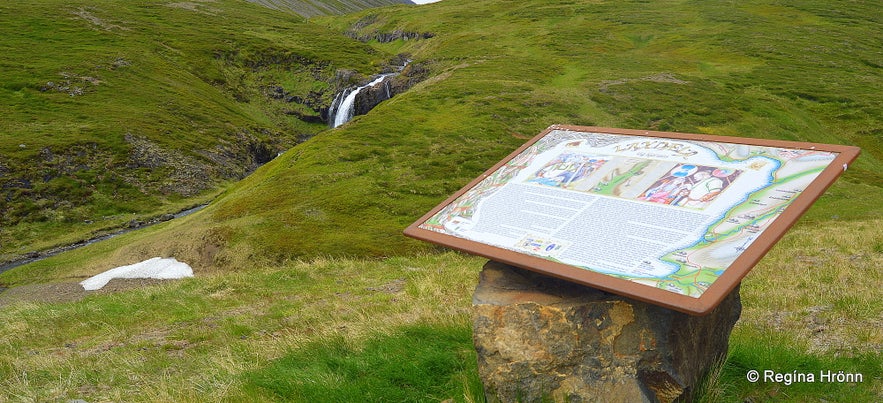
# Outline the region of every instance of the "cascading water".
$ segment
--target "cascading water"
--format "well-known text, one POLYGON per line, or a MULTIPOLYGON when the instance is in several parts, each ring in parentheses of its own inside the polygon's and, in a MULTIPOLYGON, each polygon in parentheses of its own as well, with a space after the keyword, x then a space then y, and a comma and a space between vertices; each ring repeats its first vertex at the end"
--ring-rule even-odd
POLYGON ((360 91, 364 89, 378 84, 384 81, 391 74, 386 74, 380 76, 368 84, 356 88, 348 92, 345 91, 339 94, 334 103, 337 104, 335 110, 332 127, 337 127, 347 122, 353 118, 355 105, 355 98, 360 91), (338 101, 342 96, 343 100, 338 101))
MULTIPOLYGON (((399 73, 397 72, 380 75, 368 84, 352 89, 348 89, 338 94, 332 103, 329 116, 329 121, 332 129, 342 125, 352 119, 355 113, 355 105, 356 97, 362 90, 384 82, 388 78, 398 75, 399 73)), ((392 98, 392 94, 388 82, 384 87, 386 99, 392 98)), ((402 66, 398 67, 398 71, 400 72, 411 62, 407 59, 402 66)))

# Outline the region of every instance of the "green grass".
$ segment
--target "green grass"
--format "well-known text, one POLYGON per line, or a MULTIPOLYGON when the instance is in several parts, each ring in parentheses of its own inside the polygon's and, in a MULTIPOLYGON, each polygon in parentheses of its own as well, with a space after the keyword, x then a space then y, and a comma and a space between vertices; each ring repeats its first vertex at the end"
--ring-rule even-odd
POLYGON ((345 127, 319 135, 232 189, 212 210, 214 221, 232 224, 235 239, 262 256, 309 256, 315 253, 383 256, 424 247, 398 236, 398 230, 520 145, 525 139, 553 123, 591 124, 864 145, 862 156, 807 218, 818 222, 833 217, 851 220, 882 216, 883 180, 879 136, 874 134, 881 115, 880 97, 871 90, 879 85, 880 74, 861 60, 874 58, 876 48, 862 38, 880 35, 865 24, 842 25, 833 20, 811 27, 825 35, 808 36, 782 26, 782 22, 759 18, 750 6, 702 5, 673 2, 651 13, 632 3, 576 4, 566 2, 521 3, 517 6, 454 1, 432 6, 367 12, 351 16, 316 20, 342 32, 368 14, 377 16, 364 32, 402 30, 435 33, 431 39, 394 45, 431 66, 434 76, 345 127), (636 49, 628 37, 650 30, 654 32, 647 45, 636 49), (819 37, 833 51, 807 54, 805 49, 816 45, 819 37), (852 55, 844 55, 836 43, 850 42, 852 55), (342 233, 354 242, 340 242, 342 233), (842 114, 853 116, 846 125, 842 114))
MULTIPOLYGON (((319 393, 299 388, 294 377, 287 383, 271 382, 283 372, 327 378, 329 391, 347 401, 347 385, 334 384, 333 362, 350 369, 377 365, 371 394, 412 384, 404 398, 424 402, 430 395, 461 400, 476 394, 474 360, 470 337, 469 299, 482 260, 450 253, 373 261, 326 259, 290 263, 276 267, 257 266, 246 272, 209 275, 115 294, 97 293, 75 302, 50 304, 13 302, 0 310, 0 399, 40 401, 81 398, 91 401, 204 401, 208 399, 247 401, 300 400, 298 394, 319 393), (408 373, 388 377, 379 371, 391 374, 406 368, 408 373), (335 358, 335 351, 346 351, 348 355, 335 358)), ((327 394, 318 401, 335 401, 327 394)))
POLYGON ((472 401, 481 399, 482 386, 477 374, 476 359, 471 340, 471 326, 447 327, 420 325, 394 331, 393 335, 371 339, 354 347, 341 337, 307 346, 276 360, 261 370, 246 374, 244 389, 256 389, 257 395, 268 394, 268 400, 291 401, 385 401, 409 402, 442 401, 454 397, 453 401, 472 401))
POLYGON ((302 0, 255 0, 252 2, 282 11, 295 13, 308 18, 313 16, 342 14, 357 11, 369 7, 374 7, 387 6, 393 4, 400 4, 400 1, 392 0, 360 0, 356 1, 344 0, 326 0, 322 1, 302 0))
POLYGON ((350 69, 372 75, 389 56, 295 16, 239 1, 192 3, 192 9, 161 1, 120 2, 110 1, 78 2, 45 0, 0 5, 0 22, 5 28, 0 48, 7 56, 0 63, 0 112, 4 117, 0 125, 0 257, 9 257, 71 241, 64 233, 85 239, 90 232, 121 225, 118 215, 156 215, 171 211, 185 198, 191 204, 244 175, 264 158, 252 154, 258 149, 271 156, 326 128, 325 124, 309 123, 295 118, 292 113, 318 117, 318 113, 303 104, 270 98, 268 88, 279 86, 292 96, 307 98, 311 93, 329 105, 334 94, 337 69, 350 69), (137 148, 135 140, 151 144, 148 154, 137 148))
MULTIPOLYGON (((144 1, 113 7, 99 1, 85 10, 127 30, 97 28, 71 14, 81 9, 71 4, 58 19, 54 2, 2 5, 0 21, 14 33, 0 43, 8 57, 2 61, 0 180, 8 180, 7 169, 29 169, 44 148, 81 150, 90 168, 3 192, 17 199, 2 212, 29 219, 1 230, 3 253, 51 243, 166 206, 187 204, 188 198, 140 189, 131 183, 164 183, 148 168, 110 173, 128 157, 127 130, 190 158, 239 132, 296 135, 300 124, 279 115, 280 106, 260 98, 260 87, 273 82, 298 91, 323 90, 330 81, 313 78, 346 67, 368 75, 393 53, 405 52, 430 71, 430 78, 341 128, 307 127, 321 133, 228 187, 209 207, 191 216, 0 274, 0 284, 8 286, 79 280, 107 269, 156 256, 174 256, 195 266, 196 279, 115 295, 95 295, 67 304, 22 304, 0 310, 0 372, 3 390, 18 400, 72 399, 170 401, 298 399, 299 385, 275 392, 265 381, 293 368, 311 368, 330 390, 361 366, 405 364, 411 357, 380 359, 383 351, 415 332, 442 331, 453 338, 428 339, 431 346, 453 346, 462 361, 469 298, 481 260, 464 258, 403 237, 400 230, 550 124, 585 124, 858 145, 863 154, 745 279, 742 288, 745 309, 732 339, 732 353, 710 396, 761 401, 880 400, 880 288, 883 149, 879 12, 875 2, 858 2, 837 9, 822 1, 746 2, 594 2, 572 1, 483 2, 447 0, 427 6, 382 8, 349 15, 302 20, 236 2, 199 3, 225 10, 214 17, 144 1), (747 384, 744 370, 756 367, 782 371, 840 369, 863 372, 867 381, 856 385, 747 384), (362 32, 432 32, 431 39, 362 44, 341 35, 368 15, 373 16, 362 32), (83 96, 37 90, 48 81, 61 79, 69 71, 86 92, 83 96), (405 278, 404 295, 371 291, 405 278), (75 193, 83 202, 30 195, 75 193), (273 63, 302 55, 315 64, 273 63), (326 352, 312 361, 303 348, 326 352), (340 372, 329 367, 341 351, 340 372), (110 68, 120 56, 131 65, 110 68), (95 370, 94 361, 110 364, 95 370)), ((433 385, 433 396, 469 400, 475 390, 467 363, 433 385)), ((60 171, 69 165, 62 159, 39 169, 60 171)), ((428 351, 417 361, 431 367, 436 352, 428 351)))
POLYGON ((865 402, 878 401, 883 391, 881 387, 881 376, 883 369, 879 352, 868 351, 856 356, 818 355, 807 354, 804 348, 786 336, 769 332, 753 334, 740 329, 733 334, 730 346, 730 353, 717 382, 717 391, 706 391, 706 396, 714 395, 717 400, 708 399, 708 401, 811 402, 835 401, 842 402, 865 402), (748 373, 751 369, 760 372, 760 379, 753 382, 748 380, 748 373), (841 370, 844 376, 837 378, 841 370))
MULTIPOLYGON (((520 145, 527 138, 553 123, 588 124, 860 145, 864 152, 834 190, 850 198, 836 203, 839 218, 879 217, 883 166, 879 123, 883 105, 874 89, 880 87, 875 22, 865 20, 873 7, 863 3, 835 13, 808 1, 771 7, 763 3, 702 4, 674 1, 651 10, 639 3, 530 2, 508 5, 455 1, 425 6, 381 8, 346 16, 318 18, 311 24, 286 15, 224 2, 211 5, 223 11, 214 16, 148 3, 111 12, 97 3, 90 13, 131 30, 99 30, 74 17, 63 22, 89 52, 72 58, 82 63, 69 68, 53 57, 25 71, 24 62, 55 51, 42 42, 53 37, 56 21, 41 16, 50 11, 9 10, 32 15, 47 31, 19 29, 29 37, 7 41, 32 44, 35 52, 7 62, 12 82, 29 83, 0 98, 29 100, 8 121, 19 127, 0 148, 18 170, 39 157, 43 143, 17 148, 24 132, 59 152, 68 143, 48 134, 59 132, 116 150, 89 156, 114 168, 123 164, 128 146, 122 136, 128 131, 192 157, 191 164, 203 161, 199 154, 243 130, 276 150, 325 126, 303 127, 282 112, 290 105, 269 101, 260 91, 271 83, 302 92, 327 90, 335 69, 346 67, 368 73, 393 52, 406 52, 429 69, 433 77, 346 127, 326 133, 290 153, 265 172, 233 189, 215 209, 215 221, 224 222, 247 211, 260 211, 230 227, 236 242, 260 255, 285 257, 330 254, 382 256, 421 247, 398 236, 396 230, 520 145), (370 14, 372 23, 360 29, 364 33, 400 30, 433 33, 432 39, 364 44, 339 35, 370 14), (34 89, 70 69, 77 77, 98 75, 102 81, 81 98, 34 89), (338 229, 357 225, 359 241, 340 246, 338 229), (132 65, 89 73, 100 65, 106 69, 121 56, 132 65), (336 208, 323 213, 316 203, 336 208), (795 17, 783 22, 776 12, 795 17), (195 34, 184 33, 192 26, 200 27, 195 34), (316 237, 300 236, 309 228, 316 237), (122 45, 133 48, 120 56, 122 45)), ((39 183, 39 172, 32 172, 34 189, 12 187, 21 199, 5 212, 26 225, 5 228, 4 250, 18 251, 62 228, 79 228, 82 221, 102 222, 103 217, 164 207, 175 194, 141 191, 162 188, 162 180, 176 170, 172 165, 155 174, 145 168, 114 176, 89 162, 89 168, 67 175, 64 181, 39 183), (54 194, 77 196, 54 199, 54 194)))
MULTIPOLYGON (((256 266, 246 272, 203 274, 194 278, 117 293, 94 293, 79 301, 63 303, 14 303, 0 308, 0 401, 49 401, 73 399, 92 401, 349 401, 483 401, 471 338, 470 297, 484 260, 450 253, 374 260, 320 259, 269 266, 256 266)), ((815 342, 819 332, 791 332, 786 326, 807 326, 802 318, 783 317, 777 321, 763 318, 763 304, 750 291, 759 283, 776 278, 775 272, 766 270, 751 274, 742 288, 745 311, 731 338, 729 358, 713 384, 704 391, 704 401, 874 401, 883 391, 883 373, 878 340, 858 340, 821 348, 815 342), (745 377, 749 369, 817 373, 828 370, 863 374, 863 382, 845 384, 748 382, 745 377)), ((854 326, 874 326, 847 314, 841 322, 829 322, 822 336, 854 337, 854 326)), ((840 293, 839 298, 874 292, 875 284, 865 284, 840 293)), ((831 313, 844 312, 833 306, 831 313)))

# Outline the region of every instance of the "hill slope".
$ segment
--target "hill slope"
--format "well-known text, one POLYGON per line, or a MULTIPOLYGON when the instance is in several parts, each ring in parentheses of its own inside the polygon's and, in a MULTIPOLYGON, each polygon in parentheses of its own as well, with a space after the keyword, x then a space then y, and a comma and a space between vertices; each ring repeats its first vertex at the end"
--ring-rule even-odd
POLYGON ((198 203, 227 181, 239 179, 283 150, 327 127, 321 119, 339 86, 347 85, 352 72, 377 73, 389 57, 360 43, 294 16, 239 1, 180 3, 165 1, 132 2, 43 0, 0 4, 0 26, 4 26, 0 48, 6 56, 0 63, 0 115, 0 252, 1 258, 84 238, 91 232, 198 203))
POLYGON ((321 255, 390 256, 428 248, 401 236, 401 229, 540 130, 554 123, 598 125, 850 144, 863 146, 863 155, 802 222, 881 218, 883 167, 881 119, 880 28, 871 3, 860 3, 850 9, 833 11, 811 1, 773 7, 760 2, 735 5, 676 2, 649 10, 646 4, 547 2, 506 3, 448 0, 427 6, 370 10, 359 14, 315 20, 317 25, 371 39, 385 32, 432 32, 427 39, 368 42, 385 54, 408 52, 434 76, 340 129, 330 130, 291 150, 231 188, 203 213, 168 231, 119 250, 113 259, 174 255, 206 270, 244 268, 256 260, 276 261, 321 255))
POLYGON ((323 15, 330 15, 351 13, 368 8, 381 7, 396 4, 414 4, 410 1, 406 0, 347 0, 343 1, 335 0, 313 1, 315 0, 247 0, 250 2, 264 6, 276 10, 293 12, 306 18, 323 15))
MULTIPOLYGON (((415 392, 411 400, 481 401, 475 366, 470 330, 471 291, 484 260, 436 249, 401 236, 405 226, 542 129, 553 123, 589 124, 861 145, 863 155, 742 282, 743 312, 732 337, 729 361, 703 398, 709 401, 879 401, 882 394, 880 371, 883 253, 883 145, 881 81, 883 30, 876 2, 859 1, 837 10, 824 1, 731 2, 503 1, 446 0, 428 6, 375 9, 352 15, 314 18, 304 27, 277 16, 247 21, 254 29, 208 35, 195 19, 176 27, 209 47, 243 33, 273 37, 272 49, 301 49, 345 35, 364 39, 368 45, 342 41, 328 56, 335 66, 350 64, 364 73, 389 54, 407 53, 431 77, 339 129, 324 131, 263 166, 195 214, 2 273, 0 283, 41 297, 63 281, 76 288, 76 282, 112 267, 156 256, 173 256, 194 266, 196 278, 117 293, 98 293, 67 303, 21 303, 11 298, 0 312, 0 389, 21 400, 252 401, 316 401, 391 400, 403 391, 415 392), (788 373, 834 370, 866 374, 863 383, 809 382, 746 382, 747 368, 767 368, 788 373), (426 370, 433 386, 420 386, 401 376, 403 367, 413 374, 426 370), (436 345, 434 335, 455 335, 456 342, 439 344, 438 354, 407 347, 436 345), (365 388, 362 374, 395 383, 365 388), (415 323, 424 327, 417 338, 398 337, 415 323), (294 29, 333 34, 302 39, 294 29), (359 361, 363 354, 381 358, 359 361)), ((241 121, 264 118, 260 108, 247 109, 241 121)), ((21 97, 40 94, 25 84, 21 97)), ((2 99, 16 99, 5 84, 2 99)), ((242 111, 227 103, 232 115, 242 111)))

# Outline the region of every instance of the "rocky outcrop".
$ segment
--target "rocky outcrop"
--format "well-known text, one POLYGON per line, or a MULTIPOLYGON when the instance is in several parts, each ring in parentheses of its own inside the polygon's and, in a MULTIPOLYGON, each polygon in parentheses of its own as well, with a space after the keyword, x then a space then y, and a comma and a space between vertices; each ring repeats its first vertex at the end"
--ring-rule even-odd
MULTIPOLYGON (((274 143, 272 133, 256 132, 242 129, 237 132, 228 134, 226 138, 218 138, 215 145, 205 149, 189 151, 176 149, 146 137, 129 132, 123 136, 129 153, 119 157, 105 145, 92 142, 71 144, 63 147, 43 147, 34 153, 34 157, 24 162, 9 160, 0 165, 0 227, 15 225, 22 222, 54 220, 67 222, 93 220, 97 218, 81 207, 89 205, 94 199, 122 199, 134 193, 173 195, 187 197, 196 195, 215 186, 222 180, 241 179, 261 165, 275 158, 282 146, 274 143)), ((19 148, 26 150, 30 147, 22 143, 19 148)))
POLYGON ((666 402, 689 400, 703 375, 726 356, 729 335, 741 312, 738 287, 708 316, 693 316, 494 262, 485 265, 473 298, 474 308, 474 342, 478 357, 479 372, 489 402, 508 401, 532 402, 545 401, 666 402))
POLYGON ((399 74, 392 76, 388 79, 374 86, 363 89, 356 97, 355 102, 354 115, 360 115, 365 114, 381 102, 406 91, 414 85, 424 80, 428 77, 429 71, 424 63, 413 63, 404 67, 399 74))
POLYGON ((271 146, 245 130, 234 134, 232 140, 222 140, 212 149, 196 151, 196 155, 188 154, 181 151, 163 146, 147 138, 126 132, 125 141, 131 146, 128 160, 125 169, 120 170, 119 176, 145 193, 150 193, 157 190, 163 194, 175 194, 186 197, 193 196, 214 186, 216 181, 223 179, 241 179, 261 165, 273 159, 278 151, 272 150, 271 146))
POLYGON ((347 35, 354 39, 364 42, 368 42, 372 40, 376 40, 380 43, 387 43, 399 40, 407 40, 428 39, 434 37, 434 34, 429 32, 418 32, 399 30, 394 30, 390 32, 372 32, 369 34, 361 34, 348 30, 347 35))
POLYGON ((390 99, 393 95, 391 82, 395 79, 391 78, 383 81, 373 86, 362 89, 356 96, 354 106, 354 115, 362 115, 368 112, 381 102, 385 100, 390 99))
POLYGON ((411 40, 428 39, 435 36, 432 32, 425 32, 409 31, 401 29, 394 29, 390 31, 382 31, 378 29, 369 29, 369 26, 382 22, 377 15, 372 14, 364 17, 355 22, 345 33, 349 37, 366 43, 372 40, 375 40, 381 43, 387 43, 399 40, 411 40))
POLYGON ((293 116, 302 121, 310 123, 323 123, 327 121, 328 108, 326 99, 327 95, 323 92, 312 90, 303 95, 293 94, 280 85, 272 85, 264 88, 264 95, 269 98, 274 100, 303 106, 311 113, 300 110, 297 108, 288 108, 282 109, 282 113, 289 116, 293 116))

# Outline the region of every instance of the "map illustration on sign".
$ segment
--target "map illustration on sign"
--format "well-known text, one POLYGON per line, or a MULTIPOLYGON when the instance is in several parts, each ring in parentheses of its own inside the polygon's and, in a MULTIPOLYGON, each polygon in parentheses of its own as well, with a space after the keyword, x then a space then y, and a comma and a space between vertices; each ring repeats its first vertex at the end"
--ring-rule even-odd
MULTIPOLYGON (((406 234, 445 244, 444 238, 438 239, 427 232, 468 241, 464 250, 472 243, 521 254, 693 299, 701 298, 825 170, 831 168, 842 152, 813 147, 801 148, 727 141, 726 137, 687 135, 672 137, 646 136, 627 131, 553 126, 449 200, 406 230, 406 234)), ((765 253, 803 211, 799 211, 764 246, 759 255, 765 253)), ((596 284, 598 275, 589 280, 575 279, 585 284, 596 284)), ((627 294, 641 293, 641 288, 627 287, 627 294)), ((741 270, 740 279, 760 257, 741 270)), ((857 154, 857 149, 851 148, 850 162, 857 154)), ((533 263, 519 265, 535 270, 533 263)), ((550 272, 566 278, 553 267, 550 272)), ((620 288, 607 285, 606 289, 616 291, 620 288)), ((494 258, 496 253, 479 253, 494 258)))

